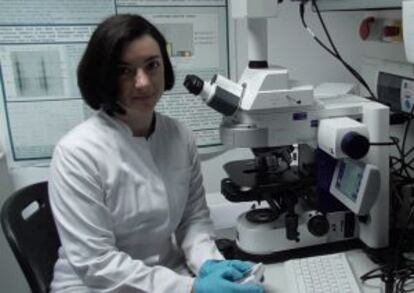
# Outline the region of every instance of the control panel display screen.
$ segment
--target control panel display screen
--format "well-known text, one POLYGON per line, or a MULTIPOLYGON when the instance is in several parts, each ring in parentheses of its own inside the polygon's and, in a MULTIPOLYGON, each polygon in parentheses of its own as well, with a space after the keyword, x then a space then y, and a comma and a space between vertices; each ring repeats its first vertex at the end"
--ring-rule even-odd
POLYGON ((340 162, 337 179, 335 185, 336 189, 337 189, 346 196, 354 202, 356 202, 364 171, 362 167, 355 163, 350 160, 344 160, 340 162))

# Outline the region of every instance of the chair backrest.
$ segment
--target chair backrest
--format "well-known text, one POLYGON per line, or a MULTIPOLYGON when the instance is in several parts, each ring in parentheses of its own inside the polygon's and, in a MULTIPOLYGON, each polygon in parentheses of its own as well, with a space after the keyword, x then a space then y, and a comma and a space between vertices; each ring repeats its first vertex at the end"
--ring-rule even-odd
POLYGON ((32 292, 39 293, 48 292, 53 275, 54 265, 58 257, 58 250, 60 243, 55 224, 51 212, 48 196, 47 182, 41 182, 23 188, 17 191, 8 198, 2 207, 1 216, 1 222, 4 233, 9 244, 27 280, 32 292))

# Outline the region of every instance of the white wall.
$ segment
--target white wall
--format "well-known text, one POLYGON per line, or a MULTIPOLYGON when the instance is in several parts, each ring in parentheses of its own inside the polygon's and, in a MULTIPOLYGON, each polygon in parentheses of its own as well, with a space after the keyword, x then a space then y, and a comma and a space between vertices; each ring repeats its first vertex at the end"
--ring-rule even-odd
MULTIPOLYGON (((299 5, 295 2, 285 2, 280 7, 281 9, 278 17, 269 21, 269 49, 270 61, 288 67, 291 78, 309 82, 316 85, 322 82, 350 82, 354 81, 353 77, 345 70, 341 64, 315 42, 303 27, 300 20, 299 11, 299 5)), ((357 29, 362 12, 331 12, 323 15, 334 42, 339 51, 350 64, 358 65, 361 59, 361 42, 357 35, 357 29)), ((318 20, 315 13, 307 10, 305 14, 305 18, 308 25, 314 32, 318 36, 325 41, 325 38, 318 20)))
MULTIPOLYGON (((275 19, 269 20, 269 63, 283 65, 289 69, 291 77, 311 83, 316 84, 327 81, 354 82, 352 76, 335 60, 318 46, 302 28, 300 21, 297 2, 285 1, 281 6, 279 17, 275 19)), ((343 53, 343 57, 358 69, 364 55, 378 47, 374 44, 369 48, 359 40, 357 33, 359 22, 364 13, 361 12, 338 12, 324 14, 328 27, 339 50, 343 53)), ((222 166, 224 162, 251 157, 250 151, 240 149, 203 157, 202 169, 208 195, 207 200, 212 207, 229 205, 219 193, 220 189, 220 181, 225 175, 222 166)), ((3 234, 0 232, 0 288, 1 292, 20 293, 29 292, 27 285, 5 242, 3 234)), ((12 190, 47 178, 47 168, 35 168, 16 170, 12 172, 11 177, 4 173, 4 159, 0 164, 3 172, 0 176, 0 181, 2 188, 0 192, 0 202, 4 201, 12 190)), ((314 13, 308 12, 307 17, 308 24, 312 27, 317 34, 322 32, 314 13)), ((239 62, 243 63, 243 48, 239 48, 240 55, 239 62)), ((239 64, 238 73, 242 67, 246 64, 239 64)))

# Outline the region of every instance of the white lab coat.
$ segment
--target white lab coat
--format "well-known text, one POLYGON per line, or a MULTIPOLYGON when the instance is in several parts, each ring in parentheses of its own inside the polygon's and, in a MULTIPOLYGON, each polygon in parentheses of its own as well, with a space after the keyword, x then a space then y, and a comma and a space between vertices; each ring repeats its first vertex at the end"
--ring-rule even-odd
POLYGON ((194 282, 185 265, 195 274, 205 260, 223 258, 217 249, 212 238, 212 224, 206 202, 196 147, 190 131, 175 120, 157 113, 155 130, 148 140, 142 137, 134 137, 128 126, 102 112, 98 113, 69 132, 56 146, 51 165, 51 176, 49 182, 50 202, 62 244, 59 253, 59 259, 55 265, 54 278, 51 286, 52 292, 149 292, 153 293, 172 292, 190 292, 194 282))

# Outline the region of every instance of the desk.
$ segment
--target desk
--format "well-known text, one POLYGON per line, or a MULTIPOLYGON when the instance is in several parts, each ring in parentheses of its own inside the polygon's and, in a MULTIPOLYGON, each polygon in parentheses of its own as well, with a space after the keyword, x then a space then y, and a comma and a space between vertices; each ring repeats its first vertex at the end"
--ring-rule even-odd
MULTIPOLYGON (((288 293, 287 285, 283 263, 276 263, 274 264, 269 264, 265 265, 266 269, 264 274, 265 278, 266 293, 288 293)), ((360 276, 377 267, 366 255, 362 250, 358 249, 355 250, 347 251, 346 254, 351 266, 354 273, 358 280, 360 276)), ((378 279, 372 279, 362 284, 362 282, 359 282, 361 290, 365 293, 383 293, 383 283, 378 279)), ((288 292, 293 293, 295 292, 288 292)))

